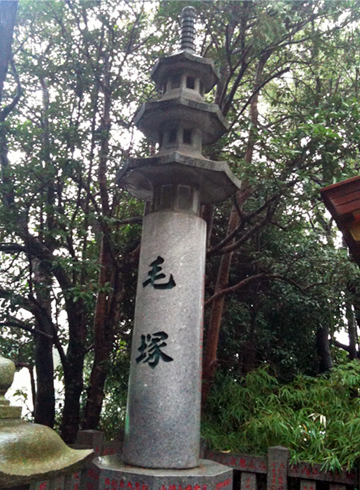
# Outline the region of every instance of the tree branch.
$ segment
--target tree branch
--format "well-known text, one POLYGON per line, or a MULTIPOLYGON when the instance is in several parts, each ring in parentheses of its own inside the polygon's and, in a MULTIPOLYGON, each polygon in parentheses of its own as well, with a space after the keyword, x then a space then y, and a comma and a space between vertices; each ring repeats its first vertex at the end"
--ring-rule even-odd
POLYGON ((275 78, 282 76, 284 74, 290 70, 290 66, 286 68, 277 72, 273 75, 260 84, 254 91, 248 99, 247 101, 237 116, 233 121, 229 129, 229 131, 231 130, 234 125, 239 119, 246 109, 255 95, 268 83, 275 78))
POLYGON ((342 349, 349 353, 350 353, 350 347, 340 342, 333 338, 331 338, 331 342, 334 346, 342 349))
POLYGON ((17 85, 16 93, 11 103, 4 107, 2 111, 0 113, 0 121, 4 121, 8 114, 10 114, 20 100, 22 93, 22 89, 20 81, 13 59, 11 59, 10 63, 12 68, 13 74, 16 81, 17 85))
POLYGON ((294 286, 298 289, 304 292, 304 290, 299 284, 292 280, 281 275, 277 274, 271 274, 261 273, 249 277, 230 287, 223 289, 217 292, 207 300, 205 301, 204 306, 206 306, 221 297, 227 294, 241 289, 255 281, 262 280, 275 280, 275 279, 284 281, 294 286))
MULTIPOLYGON (((275 211, 275 206, 269 206, 266 214, 260 222, 254 226, 238 240, 232 244, 219 250, 208 252, 207 256, 210 257, 214 255, 223 255, 232 252, 238 248, 256 233, 260 229, 268 223, 269 223, 275 211)), ((223 241, 227 240, 227 236, 223 241)))
POLYGON ((19 244, 13 243, 0 243, 0 252, 11 253, 26 252, 27 250, 25 246, 19 244))
POLYGON ((19 320, 13 321, 15 320, 11 321, 0 322, 0 327, 13 327, 21 329, 26 331, 32 334, 33 335, 37 335, 42 336, 48 339, 53 340, 53 336, 52 336, 34 328, 32 328, 27 325, 19 320))

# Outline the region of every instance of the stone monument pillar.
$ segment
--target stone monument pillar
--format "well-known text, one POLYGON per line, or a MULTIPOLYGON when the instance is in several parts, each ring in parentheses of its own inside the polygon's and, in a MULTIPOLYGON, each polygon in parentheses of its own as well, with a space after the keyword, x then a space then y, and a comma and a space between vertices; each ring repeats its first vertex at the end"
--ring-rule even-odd
POLYGON ((135 324, 133 336, 123 459, 126 463, 138 466, 157 468, 192 468, 198 465, 200 432, 201 372, 202 345, 203 287, 206 229, 206 224, 200 217, 180 208, 181 192, 189 194, 193 191, 190 186, 179 184, 171 186, 169 197, 179 209, 175 212, 162 207, 157 212, 151 213, 144 219, 135 315, 135 324))
POLYGON ((195 55, 194 8, 188 7, 182 11, 181 51, 167 58, 160 59, 150 75, 164 92, 160 101, 147 103, 141 108, 135 122, 148 138, 159 143, 159 152, 154 158, 129 160, 123 183, 134 195, 152 200, 152 212, 144 218, 136 302, 135 321, 132 344, 130 376, 123 459, 125 463, 150 468, 192 468, 198 466, 200 432, 203 298, 203 279, 205 270, 206 222, 199 216, 201 204, 219 201, 236 191, 239 183, 229 171, 226 164, 205 159, 201 153, 202 145, 214 142, 227 130, 227 124, 218 107, 204 102, 204 93, 209 91, 219 78, 211 60, 195 55))
MULTIPOLYGON (((204 94, 212 89, 219 79, 212 60, 195 55, 195 9, 187 6, 182 12, 181 50, 168 57, 159 58, 150 75, 162 91, 161 100, 144 104, 136 116, 135 125, 151 140, 159 144, 158 153, 149 158, 130 158, 118 176, 119 184, 140 199, 153 202, 151 212, 144 218, 141 247, 132 348, 124 445, 122 459, 101 458, 97 464, 102 476, 116 469, 117 481, 127 481, 134 476, 146 486, 165 486, 165 481, 175 490, 175 483, 194 482, 194 489, 213 487, 218 483, 231 481, 231 470, 217 463, 199 460, 202 347, 203 283, 205 266, 206 222, 200 217, 201 205, 223 200, 237 191, 241 184, 230 171, 226 163, 212 161, 202 156, 202 146, 216 142, 227 130, 228 125, 218 106, 204 102, 204 94), (169 478, 164 479, 164 470, 169 478)), ((100 477, 100 489, 106 489, 112 478, 100 477)))

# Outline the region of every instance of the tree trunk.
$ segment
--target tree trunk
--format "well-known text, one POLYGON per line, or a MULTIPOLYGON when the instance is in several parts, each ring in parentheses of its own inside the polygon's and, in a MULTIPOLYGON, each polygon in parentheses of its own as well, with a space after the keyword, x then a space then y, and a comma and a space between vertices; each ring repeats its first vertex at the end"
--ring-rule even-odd
POLYGON ((80 425, 80 399, 83 388, 83 378, 84 356, 85 351, 83 343, 72 341, 68 348, 67 359, 67 368, 64 372, 64 378, 65 392, 64 407, 62 416, 61 431, 61 438, 68 444, 75 443, 77 432, 80 425))
POLYGON ((320 325, 316 333, 316 344, 317 352, 319 360, 319 372, 324 373, 331 370, 333 366, 333 364, 330 347, 329 334, 329 330, 327 326, 320 325))
POLYGON ((95 337, 94 342, 95 358, 91 374, 83 425, 83 429, 96 429, 98 425, 104 396, 104 388, 107 375, 109 371, 110 356, 112 351, 116 334, 121 316, 121 304, 124 294, 124 288, 120 271, 113 262, 111 257, 110 248, 106 237, 103 236, 100 260, 101 266, 99 284, 105 287, 106 283, 111 284, 112 288, 112 293, 107 293, 105 290, 98 293, 94 322, 94 327, 95 337))
MULTIPOLYGON (((35 404, 35 423, 46 425, 52 428, 54 424, 55 416, 55 401, 54 378, 53 351, 53 340, 39 335, 34 337, 35 347, 35 361, 37 386, 35 404)), ((53 333, 51 325, 51 299, 50 295, 51 285, 51 278, 49 278, 48 273, 44 268, 42 263, 37 260, 33 261, 34 282, 37 303, 41 306, 41 311, 36 317, 36 328, 50 335, 53 333)))
POLYGON ((63 361, 65 397, 64 398, 64 406, 61 425, 61 436, 67 444, 74 443, 76 439, 76 435, 80 425, 80 399, 83 389, 83 378, 84 358, 86 350, 86 334, 87 318, 86 309, 83 301, 80 297, 76 303, 70 297, 66 299, 66 309, 68 317, 69 333, 69 342, 66 357, 63 361))
MULTIPOLYGON (((10 1, 0 0, 0 109, 2 106, 3 92, 3 88, 8 68, 9 62, 11 58, 11 49, 13 37, 13 31, 15 23, 18 4, 18 0, 10 1)), ((14 200, 14 194, 10 177, 10 173, 8 157, 7 136, 7 130, 4 124, 2 124, 5 120, 7 113, 4 107, 0 112, 0 157, 2 188, 2 198, 5 206, 12 204, 14 200)))
MULTIPOLYGON (((91 373, 90 381, 83 425, 83 429, 95 429, 98 423, 104 394, 103 390, 108 368, 109 357, 112 346, 113 336, 108 332, 109 326, 109 319, 107 313, 108 308, 107 295, 105 291, 98 292, 94 322, 94 349, 95 355, 93 367, 91 373)), ((104 288, 106 283, 111 284, 111 261, 109 245, 104 235, 101 244, 99 285, 104 288)))
MULTIPOLYGON (((203 364, 202 406, 204 408, 213 380, 217 363, 216 355, 221 322, 224 306, 225 296, 222 296, 212 302, 211 312, 206 342, 203 364)), ((256 139, 256 130, 258 122, 258 111, 257 107, 258 101, 258 92, 252 99, 250 107, 250 116, 252 127, 250 131, 245 160, 247 163, 251 163, 256 139)), ((217 280, 215 288, 215 293, 223 289, 228 282, 232 258, 232 252, 222 256, 218 272, 217 280)), ((259 59, 254 87, 254 91, 258 88, 261 83, 263 71, 271 52, 259 59)), ((231 233, 239 224, 239 217, 237 209, 234 205, 231 210, 227 230, 227 234, 231 233)), ((249 186, 244 182, 241 190, 237 192, 238 204, 241 207, 248 197, 250 192, 249 186)))
POLYGON ((255 369, 256 363, 256 337, 255 333, 256 329, 256 322, 258 310, 258 302, 256 297, 254 300, 254 305, 250 311, 250 320, 248 340, 247 341, 244 348, 245 354, 244 358, 243 375, 245 375, 255 369))
MULTIPOLYGON (((35 405, 35 422, 53 427, 55 418, 55 400, 53 355, 52 351, 53 345, 53 341, 41 336, 36 336, 34 340, 35 342, 35 359, 37 387, 35 405)), ((32 259, 34 289, 36 294, 36 301, 38 306, 39 312, 36 317, 37 328, 50 335, 54 334, 52 322, 51 294, 52 278, 51 273, 42 260, 36 259, 32 259)), ((42 90, 43 94, 43 105, 42 122, 43 126, 42 139, 42 146, 46 171, 50 173, 52 165, 50 153, 49 124, 48 118, 49 104, 49 96, 45 80, 41 79, 42 90)), ((47 231, 53 230, 54 200, 53 184, 51 183, 47 186, 46 207, 46 221, 47 231)), ((48 249, 52 251, 52 237, 43 240, 48 249)))
MULTIPOLYGON (((35 356, 36 376, 37 386, 35 404, 35 423, 42 424, 53 428, 55 416, 55 402, 54 377, 52 347, 52 341, 40 335, 35 337, 35 356)), ((37 327, 40 331, 40 326, 38 323, 37 327)))
POLYGON ((65 389, 64 406, 61 425, 61 436, 67 444, 75 443, 76 435, 80 425, 80 399, 83 389, 83 375, 86 335, 86 326, 84 316, 84 308, 80 299, 74 306, 77 308, 76 313, 73 308, 69 313, 69 308, 67 308, 69 325, 69 342, 64 369, 64 385, 65 389))
MULTIPOLYGON (((225 296, 222 296, 214 301, 211 308, 211 312, 204 356, 203 365, 202 392, 202 406, 204 406, 211 387, 216 368, 217 360, 216 358, 221 320, 224 306, 225 296)), ((232 255, 231 253, 222 256, 218 272, 217 280, 215 289, 215 293, 219 291, 225 287, 228 281, 232 255)), ((236 208, 233 206, 231 210, 230 217, 227 230, 227 234, 231 233, 237 226, 239 218, 236 208)))
POLYGON ((11 57, 11 49, 13 37, 13 32, 15 23, 18 4, 18 0, 14 0, 10 1, 6 0, 0 0, 0 104, 2 100, 3 86, 7 72, 9 61, 11 57))
POLYGON ((357 342, 357 327, 353 310, 352 305, 348 304, 346 306, 346 316, 348 324, 349 347, 349 359, 352 360, 357 358, 357 350, 356 346, 357 342))
POLYGON ((1 190, 3 205, 9 207, 14 201, 14 192, 12 183, 11 178, 11 170, 9 166, 8 154, 7 135, 7 131, 5 125, 1 124, 3 122, 0 114, 0 154, 1 176, 1 190))
MULTIPOLYGON (((95 357, 90 380, 83 424, 83 429, 96 429, 98 425, 104 396, 104 387, 109 368, 110 357, 112 350, 121 315, 121 303, 124 293, 124 288, 119 266, 112 250, 111 233, 105 221, 102 222, 103 234, 101 243, 99 285, 101 289, 98 294, 94 318, 94 345, 95 357)), ((111 207, 109 203, 109 196, 107 184, 107 163, 109 151, 109 140, 111 99, 110 80, 110 70, 107 57, 104 61, 104 81, 102 89, 104 95, 103 110, 101 121, 100 147, 98 177, 103 217, 110 218, 116 207, 115 200, 111 207)))

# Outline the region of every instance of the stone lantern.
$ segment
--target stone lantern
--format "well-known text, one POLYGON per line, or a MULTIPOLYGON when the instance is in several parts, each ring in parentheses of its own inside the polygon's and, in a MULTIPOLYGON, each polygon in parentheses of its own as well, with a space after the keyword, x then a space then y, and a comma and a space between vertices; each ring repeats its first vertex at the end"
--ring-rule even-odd
POLYGON ((219 77, 212 61, 195 54, 195 10, 188 6, 182 12, 181 50, 173 55, 159 59, 151 72, 151 77, 162 91, 161 100, 144 104, 136 115, 135 124, 151 140, 159 145, 158 153, 149 158, 129 158, 118 178, 119 184, 136 197, 151 202, 151 212, 144 218, 142 236, 131 359, 124 446, 121 458, 112 456, 99 459, 95 464, 100 471, 99 489, 110 489, 112 479, 125 485, 140 486, 141 490, 171 487, 175 490, 193 486, 195 490, 231 485, 231 469, 211 461, 199 460, 202 362, 202 340, 203 304, 206 243, 206 222, 200 217, 201 205, 224 200, 239 189, 241 183, 231 172, 226 163, 209 160, 202 155, 202 146, 216 142, 229 127, 218 106, 204 102, 204 94, 213 88, 219 77))
POLYGON ((57 433, 48 427, 42 425, 25 422, 20 419, 21 413, 21 407, 11 406, 4 396, 6 392, 10 387, 13 381, 15 370, 14 363, 0 355, 0 488, 17 489, 21 486, 36 482, 36 481, 54 479, 63 475, 68 475, 83 468, 93 457, 93 452, 89 450, 77 450, 71 449, 65 444, 57 433))

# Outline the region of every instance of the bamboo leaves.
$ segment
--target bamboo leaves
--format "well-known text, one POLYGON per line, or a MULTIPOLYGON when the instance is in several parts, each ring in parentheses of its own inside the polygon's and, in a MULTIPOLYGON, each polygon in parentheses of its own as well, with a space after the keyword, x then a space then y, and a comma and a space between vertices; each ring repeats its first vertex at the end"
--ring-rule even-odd
POLYGON ((291 384, 283 385, 279 384, 268 368, 260 368, 250 373, 242 383, 218 376, 216 386, 209 398, 211 407, 222 404, 219 411, 211 410, 204 423, 203 434, 213 448, 235 452, 243 452, 264 454, 269 446, 284 445, 290 449, 292 462, 307 461, 313 463, 323 463, 324 469, 333 471, 344 467, 351 468, 360 457, 360 419, 358 415, 360 406, 360 367, 357 361, 352 361, 334 368, 330 375, 325 375, 314 378, 299 375, 291 384), (224 418, 227 422, 224 426, 224 418))

